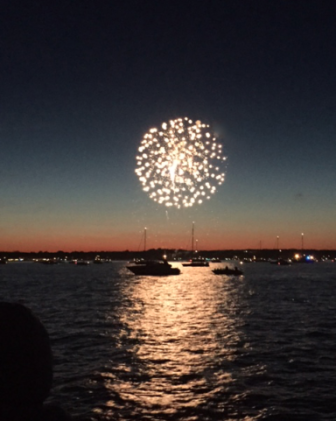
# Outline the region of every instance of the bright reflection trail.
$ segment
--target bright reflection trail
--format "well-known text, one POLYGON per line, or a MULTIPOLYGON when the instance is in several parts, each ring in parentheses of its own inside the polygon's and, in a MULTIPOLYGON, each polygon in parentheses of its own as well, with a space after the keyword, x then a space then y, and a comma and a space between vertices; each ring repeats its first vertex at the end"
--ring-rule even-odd
POLYGON ((239 330, 240 321, 236 307, 237 298, 230 291, 228 285, 233 282, 241 282, 236 279, 234 281, 213 275, 207 271, 205 276, 204 268, 192 268, 189 272, 185 270, 182 276, 153 278, 140 277, 134 278, 125 291, 128 306, 121 309, 120 322, 125 327, 121 330, 118 345, 120 352, 125 353, 125 347, 130 356, 127 363, 122 361, 112 368, 116 375, 106 381, 106 387, 121 403, 120 407, 114 400, 106 404, 112 407, 111 415, 118 409, 125 411, 125 405, 129 407, 131 417, 147 416, 154 419, 158 416, 179 415, 190 416, 196 408, 206 410, 209 401, 217 401, 215 412, 220 416, 226 404, 222 399, 230 384, 234 382, 235 370, 231 363, 235 358, 235 351, 240 341, 239 330))

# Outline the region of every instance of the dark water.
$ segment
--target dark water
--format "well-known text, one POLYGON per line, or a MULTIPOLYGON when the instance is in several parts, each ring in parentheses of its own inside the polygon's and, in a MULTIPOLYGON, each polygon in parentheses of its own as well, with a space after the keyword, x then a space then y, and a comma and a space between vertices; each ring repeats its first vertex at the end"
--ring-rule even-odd
POLYGON ((93 420, 303 420, 336 420, 336 264, 318 264, 281 267, 265 264, 252 264, 244 266, 245 276, 238 278, 213 275, 209 268, 183 268, 181 276, 157 278, 149 277, 137 277, 127 271, 124 261, 110 264, 81 267, 70 265, 47 266, 36 264, 11 264, 0 267, 0 294, 2 300, 24 302, 39 316, 49 331, 55 356, 55 377, 52 400, 60 403, 74 415, 93 420))

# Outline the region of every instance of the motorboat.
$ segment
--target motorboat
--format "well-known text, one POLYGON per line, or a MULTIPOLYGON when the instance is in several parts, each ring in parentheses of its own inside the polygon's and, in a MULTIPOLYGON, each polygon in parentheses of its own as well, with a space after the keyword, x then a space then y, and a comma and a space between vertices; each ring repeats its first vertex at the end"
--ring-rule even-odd
POLYGON ((40 263, 47 265, 52 265, 59 264, 59 261, 58 260, 50 259, 41 259, 43 260, 39 260, 39 264, 40 263))
POLYGON ((204 258, 200 257, 195 257, 197 258, 192 258, 189 262, 181 264, 185 267, 207 267, 209 266, 209 262, 204 258))
POLYGON ((305 254, 303 255, 295 255, 293 261, 293 263, 307 263, 311 264, 312 263, 316 263, 317 261, 317 260, 314 256, 310 255, 305 255, 305 254))
POLYGON ((78 266, 86 266, 90 264, 90 261, 86 260, 79 260, 75 261, 75 264, 78 266))
POLYGON ((143 258, 135 258, 128 263, 130 263, 138 265, 142 265, 146 263, 147 261, 143 258))
POLYGON ((213 273, 217 275, 243 275, 243 272, 236 267, 233 269, 226 266, 225 268, 217 268, 212 270, 213 273))
POLYGON ((139 264, 128 266, 127 265, 127 269, 134 273, 136 275, 148 275, 159 276, 176 275, 180 275, 180 269, 172 266, 166 261, 145 261, 143 264, 139 264))
POLYGON ((284 259, 280 258, 276 260, 270 260, 269 263, 274 264, 280 266, 286 266, 291 265, 291 261, 288 259, 284 259))

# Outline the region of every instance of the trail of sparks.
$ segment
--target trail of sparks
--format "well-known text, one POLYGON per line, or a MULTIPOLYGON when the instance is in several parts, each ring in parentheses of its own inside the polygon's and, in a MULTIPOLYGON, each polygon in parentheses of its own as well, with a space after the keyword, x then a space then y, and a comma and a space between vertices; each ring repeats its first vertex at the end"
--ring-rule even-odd
POLYGON ((201 204, 204 199, 210 199, 212 194, 216 193, 216 185, 221 185, 224 181, 225 175, 221 168, 226 158, 222 153, 222 146, 210 132, 208 125, 203 124, 199 121, 194 122, 188 118, 179 118, 162 124, 161 129, 152 128, 145 135, 138 150, 139 154, 136 158, 137 164, 136 172, 143 187, 144 191, 148 192, 150 198, 155 201, 168 207, 190 207, 196 204, 201 204))

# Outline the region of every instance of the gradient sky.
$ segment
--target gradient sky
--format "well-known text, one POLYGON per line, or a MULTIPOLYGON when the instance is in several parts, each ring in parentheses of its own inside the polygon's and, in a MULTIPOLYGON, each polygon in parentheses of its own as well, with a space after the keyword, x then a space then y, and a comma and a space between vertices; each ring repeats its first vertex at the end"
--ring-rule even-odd
POLYGON ((144 227, 148 227, 147 248, 190 248, 192 221, 200 249, 260 248, 275 248, 278 235, 280 248, 301 248, 301 232, 307 248, 336 248, 336 125, 336 1, 292 1, 226 0, 188 1, 184 0, 64 1, 3 1, 0 12, 0 152, 0 250, 40 251, 77 250, 139 250, 144 227), (144 133, 150 128, 170 119, 185 116, 210 124, 228 157, 225 182, 211 200, 193 208, 174 210, 155 204, 143 190, 134 171, 137 149, 144 133))

